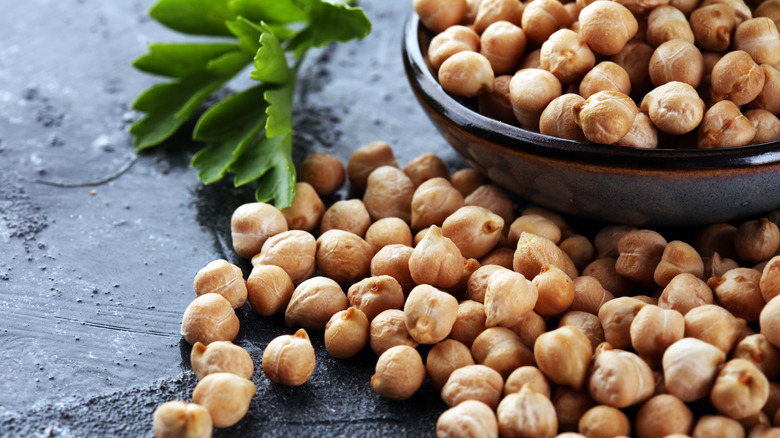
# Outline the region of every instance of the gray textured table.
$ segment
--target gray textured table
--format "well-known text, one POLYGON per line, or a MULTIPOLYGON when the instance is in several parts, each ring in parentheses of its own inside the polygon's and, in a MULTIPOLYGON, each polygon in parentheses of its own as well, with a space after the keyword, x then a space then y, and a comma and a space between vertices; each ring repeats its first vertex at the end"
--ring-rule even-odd
MULTIPOLYGON (((132 70, 130 60, 145 52, 148 42, 181 40, 145 16, 152 0, 28 0, 5 2, 0 22, 0 318, 0 436, 22 437, 151 436, 151 413, 162 401, 189 398, 196 382, 189 366, 189 347, 179 336, 180 317, 194 295, 191 284, 196 271, 215 258, 226 258, 248 270, 248 263, 237 258, 230 246, 229 217, 238 205, 252 200, 252 189, 236 190, 228 182, 203 187, 188 163, 196 148, 185 132, 160 148, 135 156, 126 128, 139 116, 128 108, 136 95, 159 79, 132 70)), ((390 142, 402 164, 424 151, 438 152, 454 169, 463 165, 423 114, 407 85, 399 55, 402 25, 411 8, 411 1, 361 2, 373 25, 372 34, 364 40, 311 52, 304 66, 296 100, 295 162, 311 151, 326 150, 346 160, 353 149, 378 139, 390 142)), ((304 436, 433 435, 436 418, 445 407, 429 384, 409 401, 394 402, 378 398, 368 386, 375 359, 369 350, 350 360, 332 360, 324 349, 321 334, 314 334, 318 362, 313 378, 299 389, 272 385, 259 370, 253 379, 259 389, 246 418, 233 428, 216 431, 215 436, 304 436)), ((280 317, 258 318, 246 306, 238 311, 243 325, 236 342, 247 349, 259 365, 263 347, 275 336, 290 332, 280 317)))

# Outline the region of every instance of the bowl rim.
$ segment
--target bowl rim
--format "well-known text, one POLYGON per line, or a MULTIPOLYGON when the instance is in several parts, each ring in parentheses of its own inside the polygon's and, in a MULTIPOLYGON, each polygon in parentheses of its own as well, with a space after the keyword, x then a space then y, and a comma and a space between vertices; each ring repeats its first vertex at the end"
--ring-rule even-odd
POLYGON ((402 54, 405 72, 415 94, 420 101, 449 122, 471 135, 485 139, 497 147, 503 147, 512 152, 543 156, 559 160, 593 164, 610 167, 628 167, 659 170, 678 169, 694 170, 698 169, 729 168, 780 164, 780 142, 729 148, 709 149, 654 149, 625 147, 581 142, 544 135, 483 116, 460 102, 441 87, 425 55, 427 48, 422 45, 426 33, 431 34, 422 25, 417 14, 411 10, 403 28, 402 54))

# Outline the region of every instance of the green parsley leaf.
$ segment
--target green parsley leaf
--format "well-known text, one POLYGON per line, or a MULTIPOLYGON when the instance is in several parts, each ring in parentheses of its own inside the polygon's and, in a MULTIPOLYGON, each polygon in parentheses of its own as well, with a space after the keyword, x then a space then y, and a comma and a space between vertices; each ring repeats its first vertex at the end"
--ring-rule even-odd
POLYGON ((213 36, 227 36, 231 35, 225 24, 227 20, 235 19, 235 15, 228 6, 228 0, 160 0, 148 11, 151 17, 168 28, 186 34, 213 36))
POLYGON ((236 15, 244 17, 252 22, 287 23, 304 22, 307 20, 307 16, 303 9, 293 0, 230 0, 228 3, 230 8, 236 15))
POLYGON ((169 77, 180 78, 195 71, 204 69, 210 60, 232 51, 238 50, 239 46, 234 43, 154 43, 149 46, 149 52, 137 58, 133 62, 134 67, 147 73, 169 77))
POLYGON ((288 66, 284 51, 279 40, 271 29, 266 25, 261 25, 262 33, 260 40, 260 47, 254 58, 254 63, 255 69, 251 73, 251 78, 260 82, 282 84, 290 81, 291 71, 288 66))

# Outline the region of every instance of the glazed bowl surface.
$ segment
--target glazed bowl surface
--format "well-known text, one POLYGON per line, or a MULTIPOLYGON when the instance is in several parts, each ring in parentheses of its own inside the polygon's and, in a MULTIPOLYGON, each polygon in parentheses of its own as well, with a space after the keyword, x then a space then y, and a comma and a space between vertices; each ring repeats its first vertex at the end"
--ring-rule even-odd
POLYGON ((402 55, 406 74, 419 103, 448 143, 473 166, 497 184, 531 202, 560 212, 592 220, 641 226, 690 226, 733 221, 757 216, 780 207, 780 142, 733 148, 699 150, 693 149, 641 149, 572 141, 539 134, 480 115, 465 102, 454 97, 442 89, 427 58, 427 47, 432 36, 420 23, 416 14, 412 12, 406 21, 403 34, 402 55))

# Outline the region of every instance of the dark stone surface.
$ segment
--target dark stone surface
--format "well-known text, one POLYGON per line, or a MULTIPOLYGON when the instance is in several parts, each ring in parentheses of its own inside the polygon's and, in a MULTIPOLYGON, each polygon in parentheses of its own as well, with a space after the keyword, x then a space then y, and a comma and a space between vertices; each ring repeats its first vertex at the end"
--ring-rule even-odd
MULTIPOLYGON (((0 436, 21 437, 151 436, 151 415, 157 405, 170 399, 189 399, 196 382, 189 367, 189 347, 178 335, 181 315, 194 295, 191 284, 195 273, 213 259, 224 258, 248 270, 249 266, 231 251, 228 220, 236 206, 252 200, 252 189, 234 189, 229 181, 203 186, 188 162, 199 146, 191 143, 187 130, 161 147, 136 156, 126 129, 139 115, 128 109, 135 96, 159 79, 135 71, 129 64, 150 42, 182 40, 146 17, 152 0, 30 0, 5 3, 0 21, 0 185, 0 436)), ((409 90, 400 61, 401 26, 411 8, 411 1, 362 2, 375 28, 367 39, 311 52, 304 66, 298 90, 295 119, 295 160, 313 151, 326 150, 345 160, 354 149, 378 139, 390 142, 402 164, 423 152, 439 153, 453 169, 465 165, 436 132, 409 90)), ((215 431, 215 436, 306 436, 433 435, 436 418, 445 407, 429 384, 407 402, 391 402, 375 395, 368 384, 376 358, 367 350, 351 360, 335 360, 326 353, 320 333, 312 333, 318 361, 314 377, 302 387, 288 388, 270 383, 259 370, 262 350, 271 338, 290 331, 279 317, 259 318, 246 306, 238 311, 243 325, 236 342, 249 350, 258 368, 254 380, 259 389, 246 418, 233 428, 215 431)), ((239 89, 249 80, 240 80, 230 86, 239 89)))

